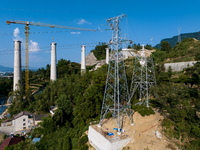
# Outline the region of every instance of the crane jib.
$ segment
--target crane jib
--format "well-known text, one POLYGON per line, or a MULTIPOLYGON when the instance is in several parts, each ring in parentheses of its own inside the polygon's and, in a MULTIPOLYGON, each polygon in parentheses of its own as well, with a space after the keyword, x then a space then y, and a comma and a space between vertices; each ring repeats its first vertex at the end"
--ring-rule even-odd
POLYGON ((11 23, 16 24, 22 24, 29 25, 40 26, 54 28, 60 28, 74 30, 89 31, 93 31, 94 32, 98 30, 93 29, 87 29, 83 28, 71 27, 58 25, 50 24, 43 23, 37 22, 31 22, 27 21, 13 20, 15 21, 12 20, 10 21, 6 21, 6 22, 9 26, 11 23))

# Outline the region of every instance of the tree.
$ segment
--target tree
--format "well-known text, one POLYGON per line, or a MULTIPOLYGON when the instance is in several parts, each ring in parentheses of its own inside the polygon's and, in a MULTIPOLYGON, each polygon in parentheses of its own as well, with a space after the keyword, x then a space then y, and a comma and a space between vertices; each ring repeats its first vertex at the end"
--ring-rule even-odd
POLYGON ((73 109, 72 105, 70 101, 66 95, 62 94, 62 96, 61 94, 55 103, 57 104, 58 108, 55 113, 54 118, 57 122, 57 124, 62 125, 64 125, 68 119, 70 122, 72 119, 72 115, 73 109))
POLYGON ((49 80, 50 78, 50 65, 48 64, 47 63, 46 68, 45 78, 49 80))
POLYGON ((13 79, 1 78, 0 79, 0 95, 8 96, 9 92, 10 92, 13 84, 13 79))
POLYGON ((41 126, 43 130, 39 130, 42 129, 40 127, 36 129, 41 132, 43 132, 39 134, 45 134, 46 135, 52 133, 55 129, 55 123, 52 117, 50 115, 47 117, 42 118, 42 122, 39 123, 41 126))
POLYGON ((164 51, 169 52, 171 49, 171 44, 165 41, 162 41, 161 46, 161 51, 164 51))
POLYGON ((63 146, 63 150, 71 150, 72 148, 71 140, 69 136, 66 136, 64 139, 63 146))
POLYGON ((172 74, 172 69, 170 65, 168 69, 167 72, 168 70, 167 74, 169 79, 171 78, 172 74))
POLYGON ((134 49, 138 50, 142 49, 142 45, 141 47, 139 43, 137 44, 138 45, 134 44, 134 49))
POLYGON ((150 46, 152 45, 147 45, 149 44, 145 45, 145 48, 149 50, 150 50, 154 49, 150 46))
POLYGON ((96 60, 101 60, 106 58, 106 52, 105 48, 107 48, 107 45, 104 45, 104 43, 100 43, 100 45, 97 45, 95 48, 95 50, 90 51, 93 52, 95 57, 98 59, 96 60))
POLYGON ((88 139, 87 135, 83 136, 82 136, 78 142, 79 147, 81 147, 85 145, 88 141, 88 139))
POLYGON ((200 52, 197 52, 195 56, 195 61, 196 61, 200 60, 200 52))
POLYGON ((193 73, 192 76, 192 82, 193 84, 197 84, 197 86, 200 82, 199 75, 197 73, 193 73))

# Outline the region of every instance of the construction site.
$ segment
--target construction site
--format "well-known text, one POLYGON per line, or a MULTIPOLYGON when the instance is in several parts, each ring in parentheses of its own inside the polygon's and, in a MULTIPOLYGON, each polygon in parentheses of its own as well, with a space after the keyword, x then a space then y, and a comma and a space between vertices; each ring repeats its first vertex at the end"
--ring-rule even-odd
MULTIPOLYGON (((141 126, 141 121, 137 122, 141 119, 135 119, 134 112, 131 108, 130 100, 138 87, 140 90, 140 100, 139 105, 145 103, 149 108, 148 101, 148 96, 149 98, 148 90, 152 85, 156 85, 156 82, 153 64, 153 60, 151 60, 151 67, 147 66, 147 57, 149 57, 151 53, 147 53, 147 49, 145 52, 144 45, 139 53, 135 53, 133 49, 129 49, 125 48, 119 51, 122 47, 120 23, 126 16, 125 14, 112 18, 107 19, 107 25, 111 28, 112 32, 112 40, 110 40, 106 49, 106 58, 105 62, 101 62, 99 67, 105 63, 109 65, 107 81, 104 96, 104 103, 103 101, 101 116, 99 124, 90 126, 88 136, 91 145, 98 149, 104 150, 106 146, 108 150, 115 149, 121 149, 125 146, 130 143, 136 143, 134 138, 140 131, 138 132, 137 126, 141 126), (134 68, 130 93, 127 85, 126 74, 124 68, 124 60, 130 57, 134 57, 138 60, 139 66, 136 61, 134 68), (111 112, 113 118, 105 119, 106 115, 111 112), (113 129, 116 130, 109 135, 109 131, 113 129), (109 53, 109 48, 111 50, 109 53)), ((38 26, 42 26, 54 28, 61 28, 79 30, 93 31, 90 29, 81 29, 69 27, 47 24, 24 21, 11 21, 6 21, 7 25, 13 24, 20 24, 25 25, 25 33, 26 37, 25 50, 25 87, 26 93, 29 89, 29 26, 31 25, 38 26)), ((14 72, 13 87, 13 91, 20 90, 18 84, 20 82, 22 82, 21 67, 22 69, 21 60, 21 41, 15 39, 14 44, 14 72)), ((56 43, 52 41, 51 46, 51 65, 50 78, 51 82, 56 81, 57 77, 56 62, 57 62, 56 53, 56 43)), ((81 72, 82 74, 86 73, 86 62, 85 45, 81 45, 81 72)), ((132 43, 132 40, 124 39, 125 43, 132 43)), ((158 118, 159 120, 163 118, 158 118)))
MULTIPOLYGON (((161 88, 157 91, 157 81, 156 77, 163 71, 164 75, 159 78, 160 83, 173 84, 171 90, 178 93, 177 87, 186 88, 189 84, 190 94, 194 92, 192 88, 198 89, 193 80, 197 80, 195 75, 189 75, 193 79, 183 83, 186 78, 187 68, 195 66, 198 61, 166 63, 162 60, 160 65, 154 59, 157 55, 152 55, 154 52, 159 51, 158 55, 164 57, 169 53, 154 49, 152 45, 153 37, 150 38, 151 45, 146 44, 150 49, 145 48, 145 45, 139 45, 140 49, 134 48, 134 41, 126 36, 126 32, 123 37, 121 25, 127 18, 127 14, 123 14, 107 18, 104 24, 99 25, 98 29, 94 29, 73 27, 29 21, 14 20, 6 21, 7 25, 17 24, 25 26, 24 52, 23 49, 22 40, 14 39, 14 67, 13 75, 5 76, 13 78, 13 86, 8 98, 3 96, 1 106, 1 122, 0 133, 13 136, 28 131, 30 136, 49 139, 48 134, 52 136, 54 131, 59 130, 59 136, 64 138, 57 141, 63 148, 67 145, 72 149, 80 149, 87 146, 89 150, 174 150, 180 149, 179 144, 186 143, 192 139, 183 137, 186 135, 181 133, 185 131, 180 126, 176 127, 172 120, 174 116, 169 119, 170 114, 174 113, 164 110, 167 106, 162 100, 158 100, 159 96, 163 97, 171 92, 167 92, 162 95, 158 93, 166 91, 161 88), (61 65, 68 63, 71 67, 58 70, 58 48, 69 48, 65 45, 58 45, 56 40, 53 37, 48 50, 50 53, 50 63, 47 67, 50 71, 46 80, 43 76, 36 75, 35 78, 39 80, 30 79, 30 54, 35 50, 30 48, 30 26, 40 27, 55 28, 73 31, 96 32, 106 32, 108 31, 112 34, 107 34, 107 39, 105 43, 81 43, 73 46, 78 46, 79 51, 80 63, 74 67, 70 61, 60 60, 61 65), (14 108, 13 104, 17 107, 21 107, 18 102, 23 103, 23 109, 20 113, 16 111, 10 119, 9 108, 14 108), (97 59, 99 47, 104 48, 105 59, 97 59), (171 126, 163 128, 163 122, 168 118, 171 126), (106 69, 106 75, 100 76, 101 72, 97 75, 95 74, 100 68, 102 72, 106 69), (87 55, 86 50, 95 46, 95 48, 87 55), (131 72, 131 76, 127 77, 127 71, 131 72), (147 111, 149 112, 143 115, 140 111, 147 111), (25 55, 25 57, 22 57, 22 50, 25 55), (22 76, 23 68, 24 68, 24 77, 22 76), (71 72, 69 76, 65 71, 71 72), (97 96, 91 95, 99 92, 97 96), (83 136, 86 140, 81 142, 83 136), (59 92, 58 88, 64 90, 59 92), (38 127, 38 131, 33 130, 38 127), (97 77, 92 78, 93 74, 97 77), (22 100, 18 101, 19 96, 22 100), (22 115, 24 118, 19 120, 22 115), (32 112, 26 112, 27 109, 32 112), (172 134, 176 135, 172 138, 172 134), (172 143, 176 140, 176 144, 172 143), (172 70, 177 73, 172 73, 172 70), (48 118, 46 120, 42 117, 48 118), (44 121, 44 123, 37 124, 44 121), (172 125, 174 130, 172 132, 172 125)), ((191 100, 187 104, 196 109, 195 100, 191 100)), ((182 104, 178 104, 172 108, 184 109, 182 104)), ((179 33, 177 42, 181 43, 180 32, 181 28, 178 28, 179 33)), ((195 127, 191 126, 191 132, 197 131, 195 127)), ((45 148, 45 143, 35 147, 45 148)), ((71 32, 71 34, 80 34, 80 32, 71 32)), ((90 24, 90 22, 81 20, 85 23, 90 24)), ((166 100, 176 99, 171 97, 166 100)), ((194 112, 198 115, 198 110, 194 112)), ((182 99, 186 98, 183 95, 182 99)), ((50 143, 49 147, 53 146, 50 143)), ((32 140, 34 138, 28 137, 32 140)))
POLYGON ((113 148, 118 149, 122 149, 139 150, 148 148, 151 150, 151 149, 156 150, 164 149, 169 150, 173 148, 176 149, 178 148, 174 145, 170 145, 172 144, 170 140, 166 137, 162 130, 161 124, 164 117, 159 114, 159 112, 155 113, 155 115, 153 115, 142 117, 137 111, 133 116, 135 125, 133 126, 130 125, 130 121, 126 118, 125 119, 124 124, 121 135, 118 135, 116 130, 115 129, 114 121, 112 118, 108 119, 105 119, 105 122, 102 128, 98 128, 96 124, 90 126, 89 129, 89 134, 87 131, 86 133, 90 137, 88 138, 96 141, 89 141, 90 147, 89 145, 89 150, 100 149, 111 149, 113 148), (113 136, 109 136, 109 132, 113 132, 113 136))

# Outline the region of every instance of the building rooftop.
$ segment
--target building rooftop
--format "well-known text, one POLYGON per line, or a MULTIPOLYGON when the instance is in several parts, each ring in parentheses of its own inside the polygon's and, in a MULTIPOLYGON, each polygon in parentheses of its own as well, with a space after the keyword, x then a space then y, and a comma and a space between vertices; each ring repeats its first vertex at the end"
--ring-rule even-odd
POLYGON ((15 115, 13 115, 13 120, 14 120, 24 115, 29 116, 33 116, 35 114, 31 113, 24 111, 23 111, 15 115))
POLYGON ((42 117, 47 117, 48 115, 49 114, 44 114, 42 115, 35 115, 35 121, 38 121, 42 119, 42 117))
POLYGON ((21 137, 8 137, 8 138, 4 140, 0 146, 0 150, 4 150, 4 147, 7 146, 17 144, 25 139, 21 137))

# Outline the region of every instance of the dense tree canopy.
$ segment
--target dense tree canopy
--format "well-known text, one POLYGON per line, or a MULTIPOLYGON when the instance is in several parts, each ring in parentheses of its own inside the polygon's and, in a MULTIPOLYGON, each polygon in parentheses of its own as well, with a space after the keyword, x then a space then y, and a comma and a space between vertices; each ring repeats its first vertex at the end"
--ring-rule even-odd
POLYGON ((94 55, 97 59, 98 60, 106 59, 106 49, 108 46, 104 43, 98 43, 100 44, 96 46, 94 50, 92 50, 90 51, 94 53, 94 55))
POLYGON ((4 78, 0 78, 0 95, 4 96, 8 96, 8 95, 11 90, 13 86, 13 79, 4 78))
POLYGON ((165 41, 164 40, 161 44, 161 51, 164 51, 169 52, 171 48, 171 47, 170 43, 169 43, 165 41))

